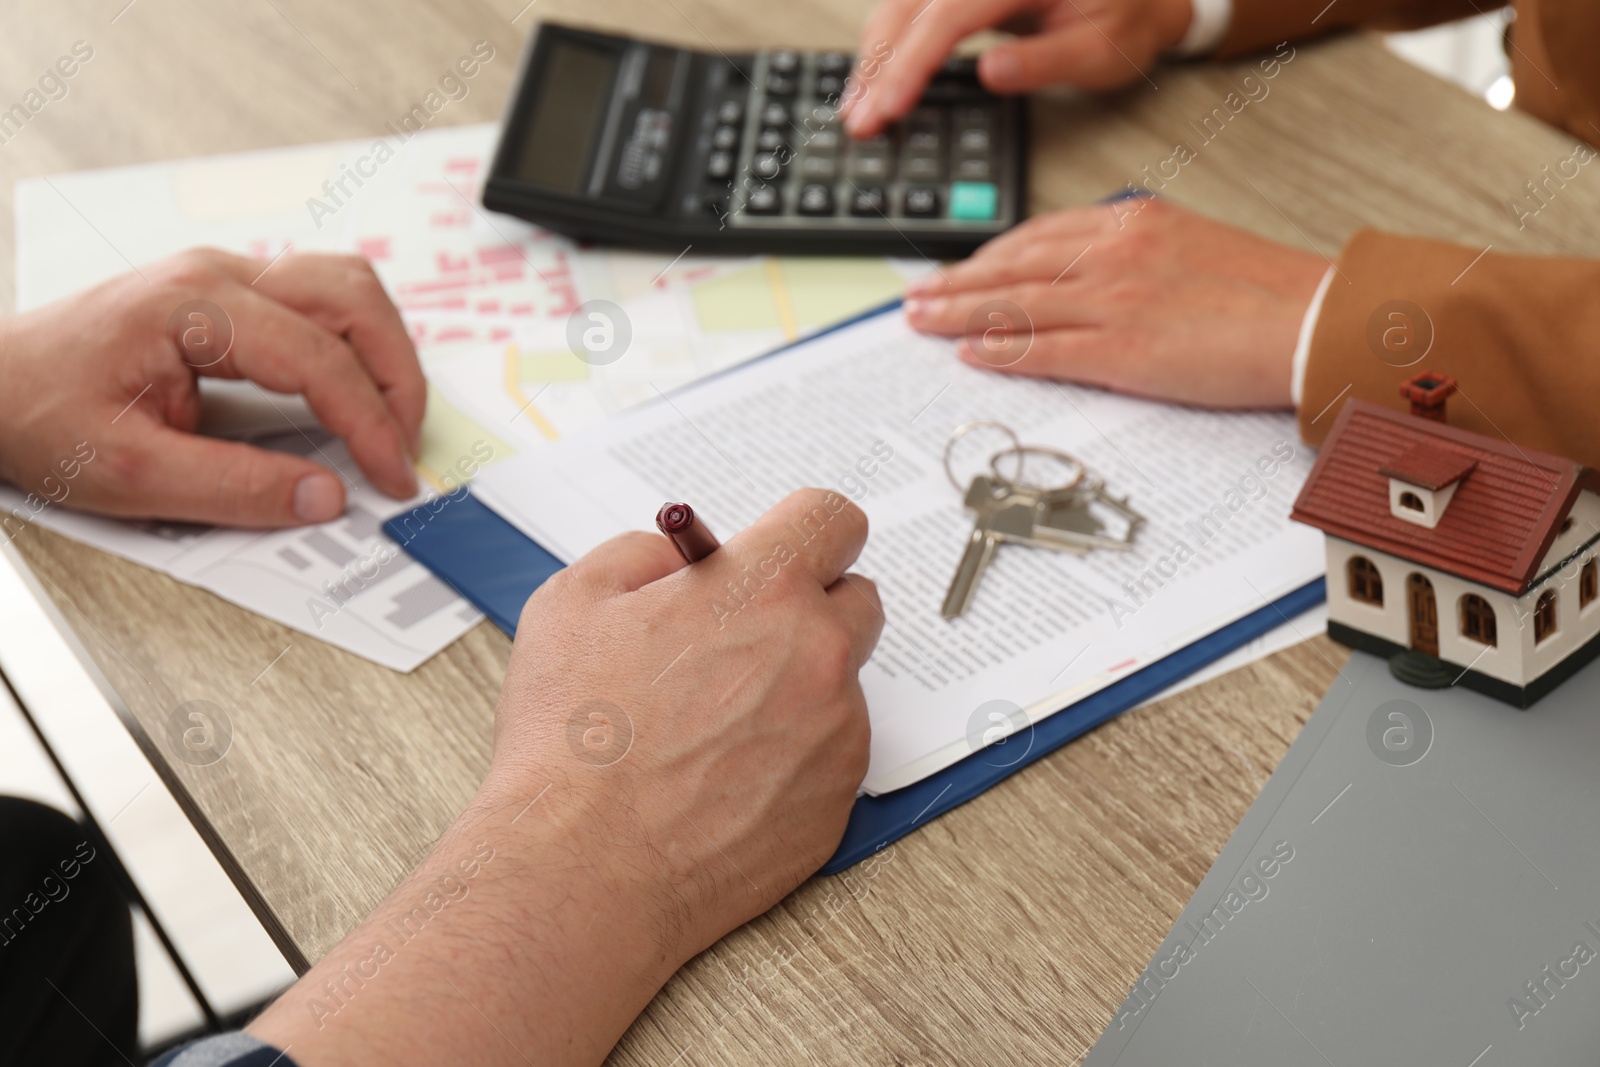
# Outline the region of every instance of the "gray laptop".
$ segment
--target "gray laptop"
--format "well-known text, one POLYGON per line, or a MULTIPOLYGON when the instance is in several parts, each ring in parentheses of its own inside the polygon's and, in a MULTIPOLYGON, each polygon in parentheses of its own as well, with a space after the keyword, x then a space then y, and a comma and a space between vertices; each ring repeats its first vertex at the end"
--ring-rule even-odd
POLYGON ((1600 662, 1592 663, 1526 711, 1463 689, 1420 690, 1394 680, 1383 661, 1357 652, 1309 720, 1085 1062, 1086 1067, 1216 1064, 1231 1067, 1351 1067, 1380 1064, 1498 1067, 1509 1064, 1594 1064, 1600 1061, 1600 662))

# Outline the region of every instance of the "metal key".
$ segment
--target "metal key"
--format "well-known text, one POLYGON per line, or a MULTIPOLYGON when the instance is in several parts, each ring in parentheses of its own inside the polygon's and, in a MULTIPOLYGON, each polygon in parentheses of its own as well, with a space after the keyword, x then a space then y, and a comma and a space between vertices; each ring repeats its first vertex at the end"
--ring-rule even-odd
POLYGON ((968 488, 963 505, 978 516, 940 612, 945 619, 959 617, 969 606, 983 572, 1001 542, 1046 548, 1082 555, 1095 548, 1129 550, 1135 531, 1145 520, 1123 500, 1108 496, 1099 480, 1090 478, 1067 490, 1045 490, 979 474, 968 488), (1122 537, 1107 536, 1105 522, 1093 512, 1094 507, 1106 508, 1126 522, 1122 537))
POLYGON ((1037 511, 1038 522, 1028 543, 1046 547, 1072 549, 1082 551, 1098 548, 1126 551, 1130 548, 1136 531, 1145 520, 1122 499, 1111 497, 1097 479, 1087 479, 1084 483, 1069 490, 1041 494, 1037 511), (1095 513, 1096 509, 1116 515, 1124 523, 1121 536, 1107 535, 1105 521, 1095 513))
POLYGON ((963 503, 978 516, 941 608, 941 615, 947 619, 961 616, 970 604, 983 571, 991 560, 997 545, 1004 541, 1024 541, 1034 534, 1040 495, 1036 492, 1004 484, 981 474, 971 483, 963 503))

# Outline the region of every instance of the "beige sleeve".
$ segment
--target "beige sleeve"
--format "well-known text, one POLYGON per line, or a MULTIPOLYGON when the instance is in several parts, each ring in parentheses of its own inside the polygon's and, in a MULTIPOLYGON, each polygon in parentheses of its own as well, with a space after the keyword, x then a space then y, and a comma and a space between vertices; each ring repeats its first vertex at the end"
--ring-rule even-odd
POLYGON ((1457 377, 1460 392, 1449 400, 1449 423, 1600 466, 1600 261, 1570 258, 1502 255, 1465 246, 1363 230, 1343 250, 1312 337, 1299 415, 1302 434, 1310 444, 1319 444, 1346 398, 1356 397, 1407 410, 1397 391, 1401 382, 1425 370, 1457 377))

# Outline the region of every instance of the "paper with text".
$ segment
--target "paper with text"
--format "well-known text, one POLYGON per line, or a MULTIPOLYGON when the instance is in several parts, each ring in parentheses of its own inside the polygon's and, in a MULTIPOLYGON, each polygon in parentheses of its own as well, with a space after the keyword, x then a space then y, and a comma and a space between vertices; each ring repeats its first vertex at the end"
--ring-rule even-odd
MULTIPOLYGON (((975 370, 956 361, 952 342, 916 335, 895 310, 688 388, 584 436, 486 469, 476 489, 500 513, 567 562, 623 530, 645 528, 663 500, 686 500, 723 536, 748 524, 795 487, 812 485, 835 489, 868 512, 872 534, 855 570, 877 581, 887 619, 880 646, 862 674, 874 730, 866 792, 883 793, 913 783, 1006 736, 1008 703, 1023 710, 1012 722, 1036 721, 1314 580, 1323 570, 1322 536, 1286 517, 1311 463, 1289 414, 1216 412, 1151 403, 1084 388, 975 370), (1131 552, 1099 551, 1083 556, 1006 544, 998 549, 965 616, 945 621, 938 610, 973 521, 942 469, 944 446, 955 427, 978 418, 1005 423, 1025 441, 1071 451, 1147 518, 1131 552)), ((704 609, 724 625, 738 625, 739 612, 762 610, 763 558, 751 558, 739 581, 704 609)), ((1005 439, 973 434, 955 454, 969 477, 1005 439)), ((807 531, 791 530, 795 549, 807 531)))

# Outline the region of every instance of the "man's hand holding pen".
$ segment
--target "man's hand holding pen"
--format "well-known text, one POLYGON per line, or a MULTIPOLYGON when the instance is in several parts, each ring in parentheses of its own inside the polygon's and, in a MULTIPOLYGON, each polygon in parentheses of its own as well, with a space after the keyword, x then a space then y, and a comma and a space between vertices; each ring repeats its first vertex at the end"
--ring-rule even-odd
POLYGON ((674 950, 673 967, 784 897, 828 857, 838 839, 867 766, 869 725, 858 673, 876 646, 884 620, 875 585, 849 572, 867 538, 866 514, 838 494, 809 488, 793 493, 756 522, 690 566, 670 539, 645 532, 622 535, 599 547, 556 576, 531 598, 522 614, 517 643, 497 714, 495 777, 564 778, 585 797, 584 822, 649 848, 651 870, 641 870, 637 889, 648 896, 677 885, 677 898, 649 904, 691 918, 674 950), (604 702, 625 714, 632 739, 627 754, 602 767, 572 759, 568 721, 589 702, 604 702), (735 615, 727 611, 732 586, 745 601, 735 615))

